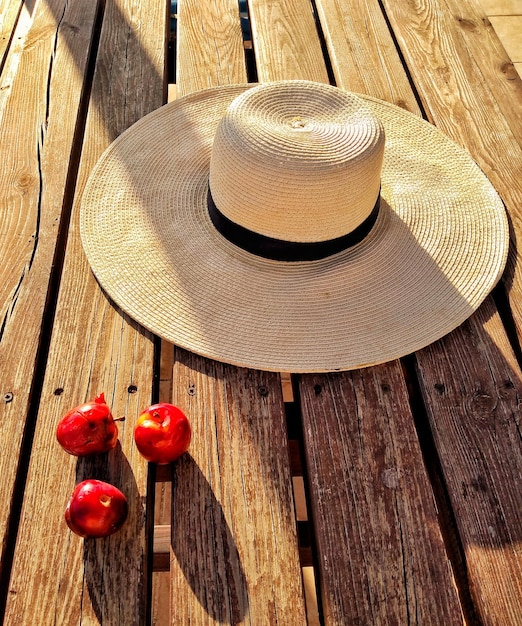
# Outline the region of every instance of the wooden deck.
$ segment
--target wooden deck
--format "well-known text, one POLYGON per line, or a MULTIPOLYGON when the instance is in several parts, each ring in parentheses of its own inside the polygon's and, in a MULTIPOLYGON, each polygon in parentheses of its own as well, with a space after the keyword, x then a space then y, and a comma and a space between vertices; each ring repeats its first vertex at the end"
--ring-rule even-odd
POLYGON ((522 81, 479 0, 248 0, 242 27, 237 0, 178 0, 175 38, 169 38, 170 6, 160 0, 5 0, 0 2, 0 418, 2 429, 0 456, 0 623, 9 626, 92 624, 123 626, 150 624, 354 625, 407 624, 502 626, 522 624, 522 451, 520 426, 522 306, 522 271, 517 247, 522 231, 522 81), (319 375, 274 374, 222 365, 160 342, 118 310, 100 289, 83 254, 78 231, 79 204, 86 181, 100 154, 124 129, 168 100, 214 85, 296 78, 310 79, 390 101, 435 124, 469 152, 501 194, 511 223, 511 248, 507 268, 497 289, 465 324, 432 346, 395 362, 351 372, 319 375), (120 532, 105 540, 83 540, 69 532, 62 515, 74 484, 85 477, 99 477, 120 486, 130 499, 130 518, 120 532), (79 460, 64 453, 55 441, 55 426, 65 411, 103 391, 116 414, 128 416, 120 429, 120 447, 101 458, 79 460), (158 399, 170 399, 188 414, 195 430, 190 453, 167 469, 148 466, 135 449, 131 428, 141 409, 158 399))

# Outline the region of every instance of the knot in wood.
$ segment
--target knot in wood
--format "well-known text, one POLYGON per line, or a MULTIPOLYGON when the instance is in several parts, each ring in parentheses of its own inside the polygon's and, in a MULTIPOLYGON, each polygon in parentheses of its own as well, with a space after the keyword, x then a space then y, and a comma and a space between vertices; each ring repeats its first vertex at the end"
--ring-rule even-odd
POLYGON ((463 18, 458 18, 458 21, 461 28, 466 31, 471 32, 477 31, 477 25, 474 21, 463 18))
POLYGON ((398 98, 400 99, 395 100, 395 105, 403 109, 411 112, 409 107, 408 106, 407 102, 403 99, 402 99, 398 98))
POLYGON ((26 193, 32 188, 36 186, 37 182, 36 178, 31 174, 27 172, 20 174, 17 178, 15 182, 15 186, 18 191, 22 194, 26 193))
POLYGON ((513 63, 509 61, 507 61, 501 64, 500 69, 503 74, 504 74, 507 80, 516 80, 518 76, 518 74, 515 68, 513 63))
POLYGON ((80 28, 74 24, 67 22, 64 21, 61 25, 62 29, 70 31, 76 34, 80 33, 80 28))
POLYGON ((489 422, 494 415, 497 407, 498 401, 497 397, 490 394, 480 389, 476 389, 472 394, 469 400, 469 408, 472 415, 477 421, 489 422))
POLYGON ((441 395, 443 395, 445 392, 445 385, 442 383, 435 383, 434 385, 434 389, 441 395))

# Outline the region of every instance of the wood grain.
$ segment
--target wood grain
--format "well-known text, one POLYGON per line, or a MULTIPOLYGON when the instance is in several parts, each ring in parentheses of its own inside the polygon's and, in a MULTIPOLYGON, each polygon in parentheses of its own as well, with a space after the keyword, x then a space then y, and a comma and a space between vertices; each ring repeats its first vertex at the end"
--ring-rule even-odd
POLYGON ((23 52, 27 35, 31 27, 34 15, 30 12, 29 7, 26 3, 22 3, 15 24, 12 20, 13 14, 7 14, 12 11, 14 5, 8 1, 9 8, 3 7, 9 9, 3 15, 3 27, 8 28, 10 21, 15 31, 10 34, 5 32, 6 38, 10 37, 9 41, 4 41, 5 47, 3 54, 2 64, 0 68, 0 125, 4 113, 6 109, 6 103, 10 95, 13 82, 15 82, 19 63, 23 52))
POLYGON ((171 547, 171 623, 186 623, 190 614, 190 624, 230 623, 283 624, 300 626, 306 622, 286 440, 286 428, 280 380, 277 374, 240 369, 206 360, 181 350, 176 350, 177 361, 174 368, 174 403, 188 415, 193 427, 193 442, 189 453, 176 462, 174 475, 171 547))
POLYGON ((462 39, 471 57, 476 64, 495 98, 502 113, 519 145, 522 145, 522 126, 520 122, 520 111, 522 107, 522 79, 516 71, 503 45, 490 21, 486 16, 481 0, 469 0, 464 3, 454 0, 446 0, 448 12, 458 27, 457 31, 462 39))
MULTIPOLYGON (((92 167, 109 141, 142 116, 162 103, 164 95, 164 55, 166 10, 155 2, 117 0, 106 5, 85 133, 82 157, 53 332, 37 421, 5 618, 7 624, 34 623, 35 615, 41 624, 103 623, 116 624, 143 624, 146 620, 148 582, 147 565, 146 511, 148 474, 146 462, 138 455, 133 444, 132 426, 141 408, 150 402, 153 382, 153 343, 151 337, 112 306, 95 281, 82 251, 78 229, 78 215, 81 192, 92 167), (110 453, 91 461, 71 458, 58 448, 54 438, 56 423, 65 411, 103 390, 115 414, 128 416, 120 429, 120 446, 110 453), (63 509, 76 481, 88 477, 103 478, 121 488, 127 496, 130 506, 129 519, 120 532, 105 540, 83 540, 69 532, 63 521, 63 509)), ((50 112, 59 101, 60 93, 51 92, 50 112)), ((72 79, 76 69, 73 65, 63 80, 72 79)))
POLYGON ((13 495, 24 435, 32 427, 27 422, 42 335, 42 328, 57 243, 77 119, 94 20, 95 10, 91 2, 78 2, 73 7, 57 1, 39 5, 21 55, 18 67, 3 114, 0 129, 0 234, 0 367, 1 395, 0 414, 5 440, 10 442, 11 454, 0 455, 0 499, 4 503, 0 515, 0 534, 3 557, 13 495), (55 16, 63 14, 63 21, 55 16))
MULTIPOLYGON (((132 421, 151 398, 153 339, 111 305, 92 277, 79 242, 77 219, 82 188, 101 150, 134 121, 164 101, 165 5, 147 0, 108 0, 104 19, 60 292, 56 291, 61 259, 55 244, 64 245, 81 141, 84 76, 93 32, 96 3, 45 1, 29 3, 2 74, 0 101, 0 258, 0 369, 3 435, 15 453, 0 457, 3 553, 21 442, 30 443, 33 417, 36 427, 4 624, 142 624, 148 617, 147 530, 148 474, 132 443, 132 421), (68 532, 61 514, 75 481, 96 475, 124 488, 132 505, 129 521, 119 535, 100 542, 82 541, 68 532), (126 414, 117 450, 94 461, 76 460, 59 450, 53 428, 65 410, 104 389, 116 414, 126 414)), ((171 529, 163 529, 163 552, 171 561, 172 574, 165 575, 158 588, 172 603, 171 623, 179 623, 179 611, 194 615, 194 622, 305 623, 284 414, 279 376, 227 367, 179 351, 173 381, 175 400, 190 413, 196 435, 192 452, 176 465, 171 504, 166 485, 155 488, 165 509, 155 522, 175 521, 171 529)), ((424 470, 401 369, 396 363, 347 374, 302 377, 300 385, 307 450, 307 469, 318 548, 321 600, 325 623, 463 623, 430 487, 424 470)), ((419 114, 417 100, 407 83, 412 80, 428 118, 468 149, 497 186, 511 214, 513 245, 504 281, 518 330, 521 326, 520 272, 515 244, 520 232, 521 178, 520 82, 475 0, 345 0, 316 0, 313 13, 309 0, 249 1, 259 79, 307 78, 327 82, 332 75, 340 86, 384 98, 419 114), (324 34, 332 73, 324 63, 320 33, 324 34)), ((457 527, 474 604, 481 624, 516 624, 522 611, 520 540, 520 372, 492 298, 453 334, 416 355, 419 383, 457 527)), ((206 3, 180 0, 178 75, 180 94, 209 86, 247 80, 236 1, 216 0, 206 3)), ((20 3, 0 3, 0 19, 12 20, 20 3)), ((161 370, 162 386, 169 392, 171 383, 161 370)), ((0 56, 8 51, 5 40, 0 41, 0 56)))
POLYGON ((395 363, 349 374, 304 375, 300 382, 305 446, 310 483, 311 501, 320 569, 320 584, 325 624, 463 624, 463 619, 454 585, 451 568, 443 546, 434 499, 424 466, 408 403, 408 397, 399 363, 395 363))
POLYGON ((490 298, 472 319, 455 332, 417 355, 423 393, 465 554, 472 596, 482 625, 519 625, 522 612, 522 556, 520 552, 522 524, 522 492, 520 488, 522 472, 522 440, 520 428, 520 400, 522 380, 520 369, 513 356, 505 347, 505 336, 498 334, 498 316, 490 298), (481 359, 472 358, 469 346, 482 355, 481 359))
MULTIPOLYGON (((321 376, 321 399, 317 396, 315 377, 302 377, 301 384, 303 419, 311 501, 318 553, 320 590, 325 624, 365 623, 406 623, 418 615, 435 624, 458 624, 463 619, 437 521, 434 501, 426 475, 417 471, 415 462, 422 464, 422 457, 408 403, 408 397, 400 368, 397 363, 379 368, 380 377, 392 379, 376 384, 373 370, 357 372, 360 382, 356 400, 365 410, 359 408, 367 423, 367 458, 360 466, 356 477, 352 476, 352 469, 360 456, 356 443, 336 435, 354 427, 354 420, 345 415, 346 394, 354 395, 348 377, 329 375, 321 376), (373 393, 382 393, 380 384, 387 389, 389 425, 373 393), (375 465, 380 462, 382 475, 390 479, 388 488, 375 477, 375 465), (379 413, 388 430, 372 439, 372 428, 380 429, 379 413), (381 454, 387 443, 387 462, 372 459, 372 453, 381 454), (375 508, 374 497, 378 491, 382 498, 381 518, 375 508), (418 531, 425 541, 417 548, 414 533, 418 531), (402 474, 405 456, 409 466, 408 475, 402 474), (438 586, 425 589, 426 577, 438 586), (377 480, 378 490, 372 491, 368 484, 377 480), (364 523, 371 519, 370 528, 364 523), (354 508, 349 515, 350 502, 354 508)), ((347 41, 347 32, 335 27, 336 13, 330 14, 327 5, 320 9, 329 20, 322 30, 328 32, 336 76, 360 85, 363 78, 353 70, 349 77, 340 62, 348 45, 353 51, 350 59, 360 61, 355 67, 362 68, 372 57, 377 65, 379 56, 367 55, 366 51, 377 45, 373 39, 358 31, 347 41)), ((396 54, 389 61, 389 76, 379 81, 384 71, 381 66, 372 68, 373 82, 363 90, 377 96, 381 85, 392 78, 400 85, 408 85, 400 60, 396 54)), ((271 78, 285 78, 286 74, 279 66, 271 32, 272 24, 266 19, 264 32, 257 30, 257 41, 267 49, 267 58, 275 58, 271 78)), ((321 60, 317 58, 309 65, 308 58, 299 53, 299 43, 287 55, 301 62, 299 78, 309 78, 321 60)), ((403 87, 399 99, 396 92, 385 92, 397 103, 418 111, 412 94, 403 87)), ((374 10, 374 19, 384 33, 382 15, 374 10)), ((288 24, 280 30, 291 30, 288 24)), ((387 47, 394 44, 388 38, 387 47)))
MULTIPOLYGON (((156 482, 153 551, 153 563, 151 609, 151 621, 154 626, 163 626, 170 623, 170 534, 171 512, 171 482, 156 482)), ((167 401, 173 401, 169 397, 167 401)))
POLYGON ((303 79, 326 83, 330 82, 322 54, 321 45, 314 19, 310 2, 306 0, 276 0, 269 2, 261 0, 249 0, 249 13, 251 22, 253 43, 256 60, 257 75, 260 82, 279 80, 303 79))
POLYGON ((19 1, 5 0, 0 1, 0 73, 3 70, 11 42, 17 19, 23 6, 22 0, 19 1))
POLYGON ((420 116, 420 111, 394 41, 391 36, 379 3, 362 0, 317 0, 317 9, 335 79, 337 86, 351 91, 370 95, 395 104, 420 116))
MULTIPOLYGON (((280 377, 221 365, 177 349, 173 375, 173 401, 189 415, 194 431, 190 452, 176 464, 172 486, 171 571, 171 619, 173 624, 190 620, 190 624, 230 623, 303 624, 306 620, 298 550, 280 377)), ((209 5, 183 1, 178 7, 178 94, 221 84, 247 82, 237 3, 220 1, 209 5)))
POLYGON ((239 17, 239 10, 237 0, 207 0, 202 8, 200 0, 179 0, 178 5, 177 48, 177 85, 178 97, 191 92, 223 84, 246 83, 247 79, 242 35, 239 17))
POLYGON ((519 340, 522 336, 522 275, 517 258, 517 236, 522 230, 522 151, 520 141, 520 88, 518 76, 508 88, 497 66, 503 62, 502 48, 495 33, 479 23, 475 0, 465 3, 448 3, 444 0, 405 0, 401 2, 384 0, 385 8, 429 118, 455 141, 466 148, 495 186, 506 206, 512 225, 512 244, 507 268, 502 279, 508 294, 519 340))
MULTIPOLYGON (((479 617, 484 624, 515 624, 520 614, 520 556, 516 554, 520 519, 513 505, 520 493, 510 474, 520 459, 519 406, 517 393, 501 387, 512 379, 515 390, 520 380, 520 370, 515 360, 504 328, 492 300, 488 299, 476 315, 444 340, 417 354, 421 383, 437 446, 465 549, 471 590, 479 617), (483 413, 496 425, 494 438, 485 434, 484 441, 469 437, 477 421, 481 422, 483 413), (488 477, 484 489, 487 494, 494 493, 495 502, 462 496, 480 488, 482 472, 488 477), (436 379, 449 377, 455 381, 449 385, 450 404, 446 406, 435 390, 446 388, 446 384, 436 379), (497 535, 508 538, 499 542, 497 535), (487 483, 493 476, 494 486, 487 483)), ((476 3, 422 2, 413 1, 397 3, 385 2, 387 12, 431 119, 456 141, 465 146, 491 179, 506 204, 511 221, 513 243, 504 280, 516 327, 520 330, 520 275, 516 246, 520 225, 522 153, 511 129, 514 118, 508 103, 500 109, 498 94, 506 93, 506 86, 498 83, 504 79, 491 66, 487 71, 484 65, 499 59, 499 45, 494 35, 478 24, 476 3), (478 40, 491 52, 478 52, 478 40)))

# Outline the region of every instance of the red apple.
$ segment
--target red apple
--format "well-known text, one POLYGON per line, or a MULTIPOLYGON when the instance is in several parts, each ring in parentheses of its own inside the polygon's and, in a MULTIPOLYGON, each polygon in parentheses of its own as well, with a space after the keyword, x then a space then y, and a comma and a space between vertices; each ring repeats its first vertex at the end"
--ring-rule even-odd
MULTIPOLYGON (((118 439, 118 431, 117 426, 109 408, 105 402, 104 393, 100 393, 93 402, 83 404, 68 411, 58 424, 56 434, 58 441, 65 451, 76 456, 84 456, 104 453, 115 447, 118 439)), ((119 418, 118 421, 125 418, 119 418)))
POLYGON ((65 519, 70 529, 79 536, 92 538, 109 536, 121 528, 126 519, 128 512, 128 506, 126 497, 120 490, 108 483, 99 480, 89 479, 78 484, 72 493, 65 512, 65 519))
POLYGON ((191 439, 191 427, 187 417, 179 408, 167 403, 160 403, 149 407, 140 415, 135 426, 134 435, 137 448, 144 458, 151 462, 159 464, 167 464, 177 459, 188 449, 191 439))

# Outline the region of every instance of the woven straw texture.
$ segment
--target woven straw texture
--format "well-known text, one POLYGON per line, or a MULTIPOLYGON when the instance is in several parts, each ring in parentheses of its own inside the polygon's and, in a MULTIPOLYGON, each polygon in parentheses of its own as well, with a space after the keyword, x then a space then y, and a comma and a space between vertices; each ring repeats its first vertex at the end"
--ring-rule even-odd
MULTIPOLYGON (((218 125, 230 104, 252 85, 215 88, 190 95, 149 114, 124 133, 105 151, 87 183, 82 202, 81 233, 86 255, 99 282, 114 302, 142 325, 174 344, 208 357, 241 366, 277 371, 303 372, 347 370, 388 361, 420 349, 454 329, 476 309, 501 276, 508 252, 508 225, 503 205, 491 184, 467 154, 433 126, 398 107, 364 96, 360 96, 382 124, 386 137, 381 184, 381 209, 376 223, 364 242, 320 261, 286 262, 266 260, 239 249, 216 231, 206 211, 211 150, 218 125)), ((237 188, 250 184, 240 164, 236 164, 237 188)), ((276 170, 266 185, 280 184, 276 170)))
POLYGON ((324 85, 289 81, 278 85, 277 91, 267 84, 247 91, 234 101, 219 125, 214 140, 210 171, 210 186, 215 203, 229 219, 257 233, 286 241, 301 242, 327 241, 351 232, 369 215, 378 197, 385 138, 381 124, 361 99, 347 92, 324 85))

